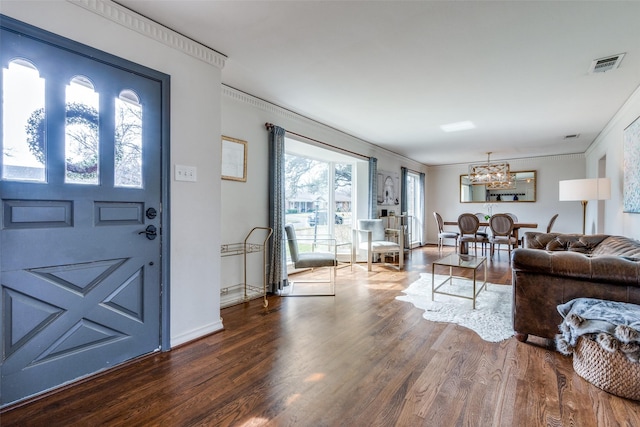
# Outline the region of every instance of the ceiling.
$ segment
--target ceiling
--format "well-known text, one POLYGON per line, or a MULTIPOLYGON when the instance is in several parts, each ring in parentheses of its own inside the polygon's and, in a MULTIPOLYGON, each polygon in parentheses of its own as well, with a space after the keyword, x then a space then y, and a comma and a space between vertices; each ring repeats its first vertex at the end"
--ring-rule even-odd
POLYGON ((222 75, 222 83, 427 165, 484 161, 490 151, 492 160, 584 152, 622 105, 640 85, 640 2, 619 1, 222 1, 117 0, 122 5, 228 56, 222 75), (587 73, 593 60, 625 52, 620 68, 603 73, 587 73), (472 121, 475 129, 446 133, 439 126, 460 121, 472 121), (578 138, 564 139, 578 133, 578 138))

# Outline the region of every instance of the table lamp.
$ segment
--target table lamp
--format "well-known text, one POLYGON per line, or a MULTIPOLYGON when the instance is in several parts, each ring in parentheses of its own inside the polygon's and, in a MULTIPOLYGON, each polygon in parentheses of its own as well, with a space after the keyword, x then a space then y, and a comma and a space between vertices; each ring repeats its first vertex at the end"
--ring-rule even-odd
POLYGON ((608 200, 611 196, 611 183, 609 178, 596 178, 592 179, 579 179, 559 181, 559 201, 581 201, 583 208, 583 223, 582 234, 585 234, 586 218, 586 207, 589 200, 608 200))

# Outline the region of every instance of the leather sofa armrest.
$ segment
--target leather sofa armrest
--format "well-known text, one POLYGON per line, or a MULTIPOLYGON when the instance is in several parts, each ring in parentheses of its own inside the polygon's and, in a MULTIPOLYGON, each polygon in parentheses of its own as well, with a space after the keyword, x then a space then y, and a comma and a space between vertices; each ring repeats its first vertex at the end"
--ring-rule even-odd
POLYGON ((542 272, 551 272, 551 258, 549 253, 543 250, 526 248, 516 248, 512 254, 512 269, 516 270, 542 272))

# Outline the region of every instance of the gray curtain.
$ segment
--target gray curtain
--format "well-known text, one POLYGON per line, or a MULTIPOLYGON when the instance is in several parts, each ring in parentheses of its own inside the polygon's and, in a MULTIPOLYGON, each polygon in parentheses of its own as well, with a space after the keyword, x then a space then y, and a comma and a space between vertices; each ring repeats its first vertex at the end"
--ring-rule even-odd
POLYGON ((419 177, 419 186, 418 190, 419 198, 419 202, 416 208, 415 216, 416 216, 419 225, 420 235, 420 244, 421 246, 425 244, 424 240, 425 230, 425 174, 420 172, 419 177))
POLYGON ((285 215, 285 129, 275 126, 270 126, 269 132, 269 223, 273 230, 270 248, 270 258, 268 276, 269 291, 275 293, 287 285, 288 278, 286 264, 286 252, 284 235, 285 215))
POLYGON ((369 219, 373 219, 377 218, 377 186, 378 182, 377 177, 377 158, 371 157, 369 160, 369 219))
POLYGON ((400 195, 401 200, 400 201, 400 205, 401 213, 408 212, 408 205, 407 182, 407 177, 408 171, 406 167, 401 167, 401 175, 400 180, 401 184, 400 195))

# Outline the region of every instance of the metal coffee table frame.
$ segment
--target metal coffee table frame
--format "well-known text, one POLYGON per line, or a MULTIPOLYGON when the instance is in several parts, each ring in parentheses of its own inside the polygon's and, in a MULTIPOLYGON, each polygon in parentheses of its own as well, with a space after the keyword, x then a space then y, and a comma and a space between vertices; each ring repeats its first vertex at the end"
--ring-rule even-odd
POLYGON ((486 257, 478 257, 469 255, 453 253, 432 263, 432 302, 436 294, 441 294, 473 300, 473 309, 475 309, 477 296, 483 289, 487 290, 487 266, 486 257), (455 294, 438 290, 447 283, 452 283, 452 279, 458 276, 453 276, 453 267, 464 269, 473 270, 473 292, 471 297, 465 295, 455 294), (449 267, 449 277, 445 280, 436 286, 435 279, 435 271, 436 265, 449 267), (477 272, 479 267, 484 266, 484 281, 477 289, 477 272))

